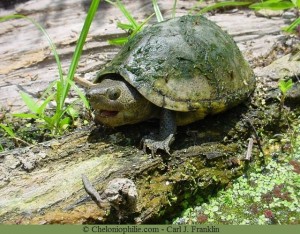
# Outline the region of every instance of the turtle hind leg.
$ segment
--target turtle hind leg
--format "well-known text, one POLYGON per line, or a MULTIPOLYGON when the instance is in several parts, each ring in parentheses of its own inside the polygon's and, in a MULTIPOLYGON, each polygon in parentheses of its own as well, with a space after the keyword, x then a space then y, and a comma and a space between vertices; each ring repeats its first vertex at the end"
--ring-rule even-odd
POLYGON ((159 134, 157 135, 153 135, 145 136, 142 140, 143 147, 144 153, 148 147, 151 151, 152 156, 154 156, 158 149, 160 149, 164 151, 170 155, 170 147, 173 142, 175 139, 176 127, 175 114, 172 110, 162 109, 160 120, 160 125, 159 134))

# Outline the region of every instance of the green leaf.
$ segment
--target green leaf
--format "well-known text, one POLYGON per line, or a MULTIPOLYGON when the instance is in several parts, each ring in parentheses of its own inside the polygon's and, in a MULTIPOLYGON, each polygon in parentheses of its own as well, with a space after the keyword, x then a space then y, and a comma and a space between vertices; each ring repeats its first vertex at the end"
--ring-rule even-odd
POLYGON ((287 92, 287 91, 291 89, 293 85, 293 83, 292 79, 290 79, 286 81, 282 79, 278 82, 280 83, 278 84, 280 89, 284 96, 287 92))
POLYGON ((116 8, 117 6, 120 10, 130 23, 132 25, 133 29, 136 29, 138 26, 138 24, 131 14, 130 14, 122 3, 122 2, 118 0, 115 2, 109 1, 111 0, 107 0, 105 1, 115 6, 116 8))
POLYGON ((11 114, 15 117, 29 119, 40 119, 40 117, 38 115, 30 113, 14 113, 16 114, 11 114))
POLYGON ((67 129, 70 124, 71 120, 69 117, 66 117, 60 121, 59 124, 60 129, 64 129, 63 130, 67 129))
POLYGON ((152 14, 145 20, 144 21, 142 24, 140 24, 138 28, 132 32, 132 33, 129 38, 133 37, 134 36, 140 31, 141 31, 145 24, 147 24, 149 21, 154 15, 154 13, 152 14))
POLYGON ((158 5, 157 0, 152 0, 153 7, 156 15, 157 19, 158 22, 162 22, 164 20, 158 5))
POLYGON ((298 18, 294 21, 287 27, 284 27, 283 30, 287 32, 292 33, 297 26, 300 25, 300 17, 298 18))
POLYGON ((199 14, 202 14, 207 12, 213 10, 223 7, 238 6, 242 6, 251 4, 251 2, 243 2, 229 1, 225 1, 223 2, 219 2, 215 4, 205 7, 199 11, 199 14))
POLYGON ((78 40, 76 46, 71 62, 68 72, 66 80, 67 80, 63 89, 62 95, 60 101, 57 105, 60 109, 60 110, 64 107, 65 100, 69 92, 70 86, 69 82, 67 81, 72 81, 74 77, 76 70, 82 51, 88 32, 91 24, 97 11, 100 0, 93 0, 88 11, 85 21, 78 40))
POLYGON ((64 88, 64 81, 58 80, 56 83, 56 104, 57 104, 56 108, 56 112, 58 112, 62 110, 64 105, 64 101, 62 101, 64 94, 63 96, 64 88))
POLYGON ((133 25, 129 24, 121 23, 122 22, 117 22, 117 27, 123 30, 134 30, 134 29, 133 25))
POLYGON ((125 30, 131 30, 131 35, 127 37, 122 37, 108 40, 108 43, 112 45, 123 45, 127 43, 129 39, 130 38, 137 34, 143 27, 154 15, 154 13, 147 18, 142 24, 137 24, 135 20, 133 18, 121 3, 118 1, 119 3, 114 2, 107 0, 105 1, 108 2, 121 10, 126 18, 132 23, 130 24, 125 24, 118 22, 117 25, 118 26, 125 30), (132 20, 134 20, 135 24, 133 24, 132 20))
POLYGON ((177 0, 174 0, 173 6, 172 9, 172 18, 174 18, 176 13, 177 0))
POLYGON ((24 92, 22 92, 20 93, 21 97, 25 103, 27 107, 28 107, 31 112, 36 113, 37 113, 39 107, 35 100, 30 96, 26 93, 24 92))
POLYGON ((44 114, 45 109, 49 103, 50 102, 53 100, 54 100, 55 93, 53 93, 53 94, 46 98, 47 99, 43 101, 43 102, 39 107, 37 111, 37 115, 38 114, 41 116, 45 115, 44 114))
POLYGON ((48 96, 53 94, 54 92, 52 90, 57 84, 58 80, 54 80, 56 81, 51 82, 47 87, 46 89, 41 96, 40 100, 41 99, 44 99, 48 96))
POLYGON ((296 7, 300 8, 300 0, 291 0, 295 7, 296 7))
POLYGON ((73 81, 68 81, 71 83, 72 89, 73 87, 75 91, 79 96, 85 107, 85 108, 90 109, 89 101, 87 99, 85 95, 77 86, 73 81))
POLYGON ((253 4, 248 7, 257 10, 265 9, 274 10, 284 10, 289 9, 294 7, 294 4, 290 1, 265 1, 267 2, 255 3, 253 4))
POLYGON ((120 38, 116 38, 108 40, 108 43, 112 45, 123 45, 127 43, 128 41, 128 37, 118 37, 120 38))
POLYGON ((13 132, 12 128, 9 127, 3 124, 0 124, 0 127, 5 130, 6 133, 11 137, 15 138, 16 137, 14 132, 13 132))
POLYGON ((47 128, 52 131, 53 131, 53 127, 54 128, 57 117, 56 115, 50 117, 48 116, 44 116, 43 121, 44 122, 46 122, 48 126, 47 128))
POLYGON ((122 12, 127 19, 133 27, 135 30, 138 26, 138 24, 131 14, 128 12, 124 5, 121 1, 117 0, 116 2, 118 7, 122 12))
POLYGON ((66 111, 68 115, 70 115, 72 119, 73 119, 77 118, 79 114, 78 115, 78 111, 77 111, 71 106, 70 105, 67 109, 67 111, 66 111))

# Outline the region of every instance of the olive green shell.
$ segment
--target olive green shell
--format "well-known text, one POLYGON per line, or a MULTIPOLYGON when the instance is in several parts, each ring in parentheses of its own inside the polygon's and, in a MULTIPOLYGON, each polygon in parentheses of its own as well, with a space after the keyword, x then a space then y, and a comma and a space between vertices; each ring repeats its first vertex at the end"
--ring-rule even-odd
POLYGON ((217 113, 237 104, 249 96, 254 89, 255 85, 255 78, 253 72, 243 57, 233 39, 218 26, 214 23, 202 16, 183 16, 164 21, 145 28, 128 42, 115 57, 98 75, 95 82, 100 82, 106 74, 115 73, 119 74, 129 83, 133 86, 148 100, 158 106, 168 109, 182 112, 203 110, 206 114, 213 113, 217 113))

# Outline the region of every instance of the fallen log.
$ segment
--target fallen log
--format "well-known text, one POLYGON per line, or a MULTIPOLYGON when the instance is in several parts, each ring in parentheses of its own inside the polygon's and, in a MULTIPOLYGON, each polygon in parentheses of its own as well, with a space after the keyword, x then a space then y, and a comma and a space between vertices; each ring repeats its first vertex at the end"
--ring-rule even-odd
MULTIPOLYGON (((184 202, 191 202, 194 196, 203 196, 212 195, 221 188, 227 185, 230 181, 243 173, 243 156, 236 143, 224 144, 214 142, 197 144, 201 137, 191 134, 186 138, 184 133, 180 133, 176 144, 181 146, 169 157, 165 155, 158 155, 154 158, 140 150, 137 145, 127 145, 132 136, 128 136, 125 129, 121 129, 120 132, 111 133, 106 136, 101 132, 102 137, 96 136, 100 129, 96 128, 92 135, 89 130, 83 130, 62 138, 41 144, 11 151, 0 154, 1 165, 0 212, 0 223, 7 223, 102 223, 116 223, 120 222, 141 223, 147 223, 158 222, 163 217, 171 218, 179 212, 184 202), (109 203, 99 208, 86 192, 81 179, 83 173, 88 179, 101 196, 110 182, 117 178, 126 178, 132 180, 137 191, 137 200, 135 209, 130 213, 118 211, 109 203), (114 139, 115 144, 111 144, 108 140, 114 139), (190 194, 190 198, 183 195, 190 194)), ((138 134, 138 126, 131 133, 138 134)), ((124 210, 129 209, 125 205, 124 210)))

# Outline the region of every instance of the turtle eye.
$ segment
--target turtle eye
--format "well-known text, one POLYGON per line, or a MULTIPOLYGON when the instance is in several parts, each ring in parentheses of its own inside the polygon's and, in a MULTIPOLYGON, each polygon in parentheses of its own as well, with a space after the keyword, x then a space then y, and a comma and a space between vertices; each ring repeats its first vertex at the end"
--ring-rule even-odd
POLYGON ((109 88, 107 91, 107 96, 110 100, 114 100, 113 101, 118 99, 119 98, 121 94, 121 90, 117 88, 109 88))

